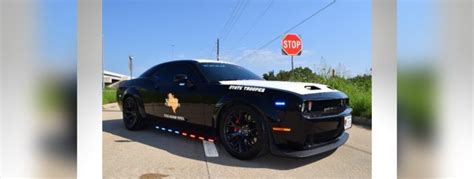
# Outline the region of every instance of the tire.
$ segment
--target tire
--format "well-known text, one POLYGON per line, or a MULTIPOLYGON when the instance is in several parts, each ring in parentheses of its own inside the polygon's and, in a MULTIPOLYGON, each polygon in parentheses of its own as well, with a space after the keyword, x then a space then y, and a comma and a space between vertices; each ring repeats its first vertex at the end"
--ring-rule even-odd
POLYGON ((225 111, 220 120, 219 129, 220 138, 227 152, 238 159, 245 160, 252 159, 267 154, 269 146, 268 143, 268 134, 263 116, 250 106, 238 104, 225 111))
POLYGON ((129 130, 139 130, 145 128, 146 124, 145 118, 141 115, 138 102, 132 97, 127 97, 123 102, 123 120, 125 127, 129 130))

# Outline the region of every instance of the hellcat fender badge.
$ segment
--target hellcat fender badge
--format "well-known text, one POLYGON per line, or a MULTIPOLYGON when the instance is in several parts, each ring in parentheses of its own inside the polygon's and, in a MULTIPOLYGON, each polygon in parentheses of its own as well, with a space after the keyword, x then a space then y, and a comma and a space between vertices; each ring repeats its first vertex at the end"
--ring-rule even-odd
POLYGON ((176 99, 172 93, 168 93, 168 97, 169 98, 165 99, 165 106, 170 107, 172 108, 170 109, 172 109, 175 114, 177 109, 179 106, 180 108, 179 100, 177 97, 176 99))

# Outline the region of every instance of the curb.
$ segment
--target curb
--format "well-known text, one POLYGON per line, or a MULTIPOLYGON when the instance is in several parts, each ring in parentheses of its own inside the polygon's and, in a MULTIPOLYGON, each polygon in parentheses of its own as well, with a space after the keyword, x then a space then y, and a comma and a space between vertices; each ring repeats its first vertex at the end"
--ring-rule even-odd
POLYGON ((117 108, 118 107, 118 103, 116 102, 112 103, 104 104, 102 106, 102 109, 110 109, 117 108))
POLYGON ((371 124, 371 122, 372 120, 368 118, 361 117, 355 116, 353 116, 352 119, 353 124, 356 124, 366 126, 371 127, 372 122, 371 124))

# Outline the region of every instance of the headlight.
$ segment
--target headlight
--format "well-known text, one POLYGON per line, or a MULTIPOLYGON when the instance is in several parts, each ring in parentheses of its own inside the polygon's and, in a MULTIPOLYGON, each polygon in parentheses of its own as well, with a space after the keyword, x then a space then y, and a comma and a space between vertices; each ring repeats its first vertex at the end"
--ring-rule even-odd
POLYGON ((305 101, 301 106, 301 112, 307 112, 311 111, 314 106, 314 102, 312 101, 305 101))

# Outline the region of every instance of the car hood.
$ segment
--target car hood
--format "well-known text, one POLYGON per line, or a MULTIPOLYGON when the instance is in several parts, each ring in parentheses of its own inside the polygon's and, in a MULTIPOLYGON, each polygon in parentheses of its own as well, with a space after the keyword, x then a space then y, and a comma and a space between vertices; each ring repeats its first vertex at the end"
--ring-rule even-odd
POLYGON ((314 83, 293 82, 281 81, 276 81, 254 80, 232 80, 230 81, 220 81, 220 84, 225 85, 234 85, 247 86, 267 88, 286 91, 296 93, 302 95, 318 93, 327 92, 331 92, 338 91, 329 88, 325 85, 314 83))

